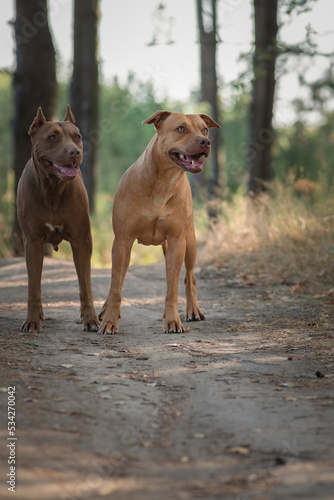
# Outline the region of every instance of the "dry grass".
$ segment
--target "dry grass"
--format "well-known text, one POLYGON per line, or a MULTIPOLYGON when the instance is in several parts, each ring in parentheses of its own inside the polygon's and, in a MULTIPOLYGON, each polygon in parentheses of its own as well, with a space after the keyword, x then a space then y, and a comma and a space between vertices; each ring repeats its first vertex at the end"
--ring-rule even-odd
POLYGON ((276 186, 274 195, 271 197, 264 195, 255 202, 238 195, 231 204, 221 203, 221 215, 210 231, 199 235, 201 241, 206 241, 199 255, 199 261, 203 264, 210 264, 219 267, 229 265, 242 273, 266 275, 267 279, 278 280, 297 284, 304 283, 314 288, 321 284, 334 283, 334 201, 321 199, 320 192, 317 200, 306 197, 296 198, 292 189, 276 186))

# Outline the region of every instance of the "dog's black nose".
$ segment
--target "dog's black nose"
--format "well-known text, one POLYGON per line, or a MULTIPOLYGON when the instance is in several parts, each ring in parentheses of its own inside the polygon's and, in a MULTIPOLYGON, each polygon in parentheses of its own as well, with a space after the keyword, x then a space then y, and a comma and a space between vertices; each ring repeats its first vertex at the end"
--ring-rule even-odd
POLYGON ((210 140, 204 137, 199 137, 198 139, 198 143, 199 145, 204 147, 205 148, 210 146, 211 144, 210 140))
POLYGON ((80 155, 81 154, 79 149, 75 147, 69 147, 67 150, 67 156, 72 157, 79 157, 80 155))

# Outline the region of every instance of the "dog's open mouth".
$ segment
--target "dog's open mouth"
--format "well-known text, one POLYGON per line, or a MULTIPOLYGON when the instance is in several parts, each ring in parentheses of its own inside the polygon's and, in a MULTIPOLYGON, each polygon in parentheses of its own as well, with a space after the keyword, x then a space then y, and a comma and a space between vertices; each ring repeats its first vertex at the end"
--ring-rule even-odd
POLYGON ((52 162, 46 158, 43 158, 43 162, 47 169, 54 174, 59 178, 66 181, 68 180, 72 180, 77 176, 79 169, 79 164, 74 162, 63 165, 59 165, 53 162, 52 162))
POLYGON ((198 173, 202 171, 204 164, 204 160, 207 156, 206 152, 202 152, 192 156, 189 156, 172 150, 169 154, 170 158, 179 166, 185 170, 191 173, 198 173))

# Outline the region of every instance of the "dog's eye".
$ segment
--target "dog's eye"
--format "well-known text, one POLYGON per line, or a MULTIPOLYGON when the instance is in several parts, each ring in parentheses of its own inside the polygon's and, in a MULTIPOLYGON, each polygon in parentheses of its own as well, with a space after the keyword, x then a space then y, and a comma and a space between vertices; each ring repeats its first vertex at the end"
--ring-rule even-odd
POLYGON ((208 131, 209 131, 207 127, 206 126, 203 130, 204 133, 208 133, 208 131))
POLYGON ((52 141, 55 141, 57 138, 58 137, 54 134, 51 135, 47 138, 52 141))
POLYGON ((79 134, 78 133, 75 137, 76 140, 79 141, 81 140, 82 136, 79 134))
POLYGON ((177 130, 181 132, 185 132, 186 130, 187 129, 183 126, 180 126, 180 128, 179 126, 177 130))

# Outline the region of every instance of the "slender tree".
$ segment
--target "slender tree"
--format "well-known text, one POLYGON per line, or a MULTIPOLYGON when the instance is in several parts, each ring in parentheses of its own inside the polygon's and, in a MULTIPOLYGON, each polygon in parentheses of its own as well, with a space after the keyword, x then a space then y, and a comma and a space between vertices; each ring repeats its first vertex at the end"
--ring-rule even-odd
POLYGON ((248 192, 252 195, 256 195, 266 190, 272 177, 271 150, 274 134, 272 125, 273 109, 275 90, 275 69, 277 54, 277 33, 278 29, 277 20, 277 0, 254 0, 255 49, 253 59, 253 66, 252 97, 250 109, 250 136, 247 161, 249 175, 248 192))
MULTIPOLYGON (((199 98, 200 102, 208 102, 210 106, 210 113, 213 119, 219 123, 218 85, 217 84, 217 61, 216 59, 218 38, 217 23, 217 0, 196 0, 200 48, 200 69, 201 79, 200 96, 199 98)), ((220 136, 219 129, 216 128, 211 130, 210 134, 212 145, 211 157, 212 167, 212 174, 209 180, 209 198, 216 198, 221 184, 221 176, 219 160, 219 140, 220 136)), ((216 217, 215 210, 209 209, 209 216, 216 217)))
MULTIPOLYGON (((52 120, 55 112, 57 100, 57 88, 55 52, 48 20, 48 7, 47 0, 16 0, 15 4, 16 10, 16 16, 14 24, 16 47, 16 68, 13 79, 13 83, 15 102, 14 131, 14 156, 15 190, 16 195, 18 182, 24 167, 31 154, 31 143, 28 130, 37 112, 37 108, 41 106, 47 119, 52 120)), ((18 255, 23 253, 22 237, 16 215, 13 230, 13 252, 18 255)))
POLYGON ((83 178, 88 194, 90 205, 90 210, 94 212, 94 203, 96 184, 96 170, 97 148, 99 142, 100 132, 98 129, 98 32, 99 10, 99 0, 74 0, 74 50, 73 71, 71 85, 71 107, 83 137, 84 147, 84 159, 81 167, 83 178))

